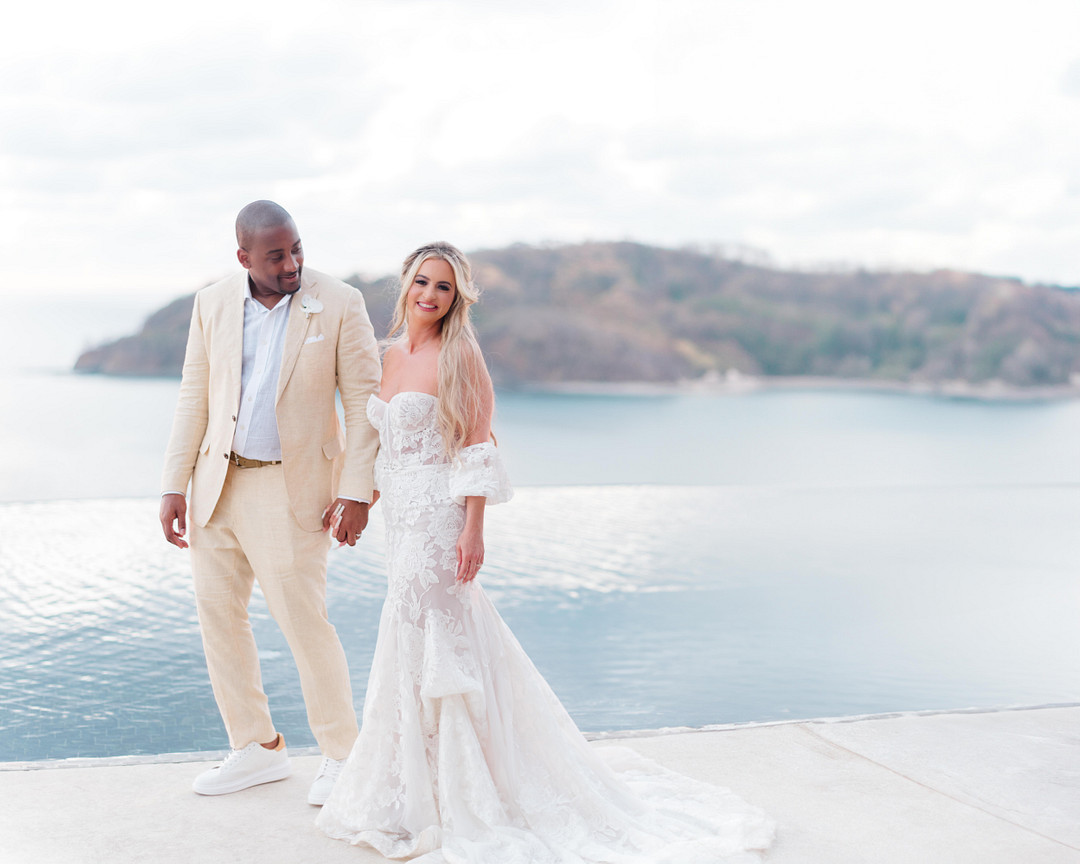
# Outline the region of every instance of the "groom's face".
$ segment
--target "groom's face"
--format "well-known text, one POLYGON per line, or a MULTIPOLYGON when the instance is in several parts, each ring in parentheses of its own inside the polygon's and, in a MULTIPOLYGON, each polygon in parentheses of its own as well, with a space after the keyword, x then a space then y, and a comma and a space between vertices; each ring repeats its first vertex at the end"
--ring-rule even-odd
POLYGON ((252 283, 252 294, 256 297, 270 298, 293 293, 299 289, 303 263, 303 249, 295 224, 291 222, 284 225, 255 232, 247 242, 247 248, 238 249, 239 262, 247 269, 252 283))

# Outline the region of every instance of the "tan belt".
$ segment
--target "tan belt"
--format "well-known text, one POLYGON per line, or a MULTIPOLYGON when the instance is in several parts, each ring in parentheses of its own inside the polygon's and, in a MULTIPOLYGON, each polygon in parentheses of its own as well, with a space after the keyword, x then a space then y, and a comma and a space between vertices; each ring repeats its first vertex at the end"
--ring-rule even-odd
POLYGON ((246 458, 238 455, 234 450, 229 454, 229 462, 240 468, 255 468, 267 466, 277 465, 281 464, 281 460, 271 461, 266 461, 246 458))

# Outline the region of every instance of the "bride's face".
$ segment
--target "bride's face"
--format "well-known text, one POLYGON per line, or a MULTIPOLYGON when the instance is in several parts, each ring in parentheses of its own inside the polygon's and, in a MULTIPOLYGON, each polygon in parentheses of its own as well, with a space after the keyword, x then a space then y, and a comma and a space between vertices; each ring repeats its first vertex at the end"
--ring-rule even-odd
POLYGON ((453 269, 447 261, 439 258, 428 258, 423 262, 407 292, 407 313, 417 321, 431 323, 441 320, 448 312, 456 295, 456 284, 453 269))

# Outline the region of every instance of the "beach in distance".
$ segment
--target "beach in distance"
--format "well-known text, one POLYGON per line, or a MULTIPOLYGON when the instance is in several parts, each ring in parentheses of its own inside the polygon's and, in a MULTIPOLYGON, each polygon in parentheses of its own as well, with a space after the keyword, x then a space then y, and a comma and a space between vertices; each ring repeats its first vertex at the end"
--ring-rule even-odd
POLYGON ((1040 386, 1015 387, 999 379, 976 383, 961 379, 938 381, 895 381, 867 378, 847 378, 816 376, 760 376, 729 370, 726 374, 710 373, 698 378, 668 383, 642 382, 609 382, 573 381, 524 388, 529 391, 590 395, 656 396, 685 394, 692 395, 736 396, 764 390, 875 392, 956 399, 991 401, 1042 401, 1080 398, 1080 382, 1040 386))

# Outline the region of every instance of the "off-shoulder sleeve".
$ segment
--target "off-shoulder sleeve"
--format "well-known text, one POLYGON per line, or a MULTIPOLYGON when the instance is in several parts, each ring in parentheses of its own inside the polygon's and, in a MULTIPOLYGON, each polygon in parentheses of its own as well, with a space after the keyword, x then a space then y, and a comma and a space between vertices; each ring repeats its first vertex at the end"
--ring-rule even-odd
POLYGON ((466 497, 479 496, 487 498, 487 505, 508 502, 513 494, 508 475, 496 447, 490 441, 463 448, 458 455, 451 473, 449 484, 449 491, 456 503, 463 504, 466 497))

